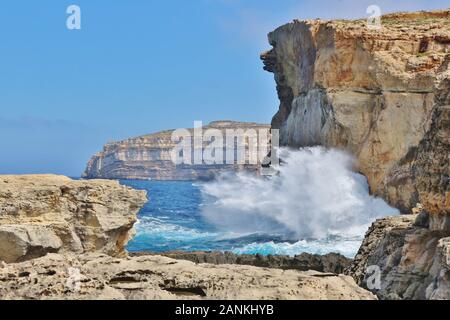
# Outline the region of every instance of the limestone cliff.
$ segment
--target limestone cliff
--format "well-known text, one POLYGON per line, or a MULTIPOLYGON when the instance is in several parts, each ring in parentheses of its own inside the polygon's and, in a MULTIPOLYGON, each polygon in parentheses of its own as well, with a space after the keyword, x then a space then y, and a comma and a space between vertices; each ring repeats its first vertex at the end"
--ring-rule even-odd
POLYGON ((360 285, 367 287, 374 274, 366 268, 373 267, 379 268, 380 288, 370 288, 382 299, 450 299, 450 177, 450 10, 432 12, 404 13, 387 15, 382 18, 382 28, 378 30, 369 29, 364 21, 295 21, 281 27, 268 35, 273 49, 261 55, 267 70, 274 73, 281 105, 272 122, 273 127, 280 129, 281 144, 294 147, 308 146, 317 144, 346 149, 355 155, 358 161, 356 169, 367 175, 372 193, 382 197, 405 213, 420 212, 420 214, 388 218, 375 222, 369 230, 353 264, 346 270, 360 285))
MULTIPOLYGON (((384 219, 376 222, 369 230, 352 266, 347 269, 347 274, 353 275, 356 281, 363 287, 367 287, 368 276, 366 267, 375 266, 380 267, 381 275, 381 287, 373 290, 380 298, 389 299, 450 299, 450 225, 449 180, 450 121, 450 105, 438 105, 434 109, 432 125, 417 149, 417 158, 413 165, 413 173, 420 199, 425 205, 419 214, 384 219)), ((450 91, 448 85, 445 96, 447 104, 450 91)))
MULTIPOLYGON (((209 180, 219 173, 230 170, 244 170, 257 171, 260 165, 244 164, 201 164, 187 165, 189 164, 175 165, 171 159, 171 153, 176 144, 171 138, 173 130, 165 131, 111 143, 106 144, 103 150, 91 158, 83 175, 84 178, 129 179, 179 180, 193 180, 202 179, 209 180)), ((271 126, 262 124, 227 121, 217 121, 211 123, 203 128, 204 132, 209 129, 215 129, 220 130, 225 138, 226 130, 254 130, 258 133, 259 128, 269 130, 271 126)), ((192 133, 194 129, 188 129, 192 133)), ((203 146, 207 145, 205 142, 203 146)))
POLYGON ((112 255, 124 255, 124 248, 131 236, 137 213, 147 200, 145 191, 138 191, 121 185, 117 182, 104 180, 76 181, 63 176, 47 175, 26 175, 24 176, 0 176, 0 261, 11 262, 19 262, 54 253, 74 252, 78 253, 98 251, 112 255))
POLYGON ((382 19, 382 27, 379 31, 367 28, 365 20, 349 21, 294 21, 279 28, 269 34, 269 41, 273 49, 261 55, 267 70, 274 73, 281 105, 278 112, 273 119, 272 126, 280 129, 281 144, 296 147, 320 144, 326 146, 343 148, 352 152, 358 159, 358 170, 367 176, 372 192, 384 198, 404 212, 408 212, 419 202, 435 211, 449 205, 449 174, 448 121, 441 120, 441 114, 448 113, 448 93, 450 73, 450 10, 386 15, 382 19), (433 115, 440 131, 434 134, 430 132, 433 115))

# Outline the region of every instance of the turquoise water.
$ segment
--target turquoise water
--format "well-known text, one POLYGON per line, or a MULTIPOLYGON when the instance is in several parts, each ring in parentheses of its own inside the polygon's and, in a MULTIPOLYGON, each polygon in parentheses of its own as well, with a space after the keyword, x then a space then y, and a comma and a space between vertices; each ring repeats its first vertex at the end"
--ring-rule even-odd
POLYGON ((322 239, 288 239, 285 234, 270 233, 237 234, 224 230, 220 230, 208 222, 202 213, 202 207, 214 200, 202 193, 201 185, 196 182, 174 181, 150 181, 122 180, 122 184, 148 191, 149 200, 139 213, 139 221, 136 226, 137 234, 128 245, 128 250, 132 252, 146 250, 154 252, 161 252, 175 250, 189 251, 202 250, 210 250, 231 251, 237 253, 283 254, 292 256, 304 252, 323 254, 330 252, 339 252, 352 258, 359 247, 362 237, 340 238, 335 236, 322 239))

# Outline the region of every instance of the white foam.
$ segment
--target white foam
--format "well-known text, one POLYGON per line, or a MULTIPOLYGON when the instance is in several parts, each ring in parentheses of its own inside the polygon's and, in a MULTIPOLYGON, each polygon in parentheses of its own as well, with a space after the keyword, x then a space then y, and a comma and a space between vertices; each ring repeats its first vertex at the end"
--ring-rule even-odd
POLYGON ((203 216, 223 232, 246 233, 279 233, 298 240, 309 238, 322 239, 335 235, 345 238, 361 237, 374 219, 397 214, 397 210, 387 205, 383 200, 369 195, 367 182, 364 176, 352 172, 354 162, 351 156, 341 151, 319 147, 313 147, 295 151, 281 150, 281 157, 284 163, 278 168, 279 174, 267 179, 244 173, 223 176, 211 183, 202 184, 201 189, 207 201, 201 208, 203 216))
POLYGON ((342 239, 329 239, 308 241, 306 240, 301 240, 294 243, 283 242, 281 243, 276 243, 272 241, 263 243, 251 243, 240 248, 236 248, 231 251, 237 254, 247 254, 280 255, 294 256, 303 253, 319 254, 322 255, 332 252, 339 253, 349 258, 353 258, 360 247, 361 241, 361 237, 354 237, 356 238, 342 239))
POLYGON ((216 233, 204 232, 197 230, 170 223, 154 217, 143 217, 137 227, 138 235, 142 237, 150 236, 154 236, 163 237, 172 240, 185 241, 203 239, 210 238, 214 238, 218 235, 216 233))

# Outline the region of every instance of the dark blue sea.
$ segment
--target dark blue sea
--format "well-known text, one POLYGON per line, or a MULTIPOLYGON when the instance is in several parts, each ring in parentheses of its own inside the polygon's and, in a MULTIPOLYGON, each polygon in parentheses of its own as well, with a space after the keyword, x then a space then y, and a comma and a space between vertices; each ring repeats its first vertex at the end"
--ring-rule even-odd
POLYGON ((254 234, 238 235, 217 228, 208 222, 202 214, 202 207, 208 201, 215 201, 203 195, 199 182, 173 181, 153 181, 121 180, 122 184, 138 189, 147 190, 149 201, 141 210, 138 217, 139 221, 136 226, 137 234, 128 245, 129 252, 144 251, 160 252, 176 250, 188 251, 207 250, 231 251, 240 254, 247 253, 252 254, 259 253, 264 255, 273 254, 293 255, 305 252, 323 254, 330 252, 338 252, 353 258, 361 242, 361 238, 338 239, 330 238, 319 240, 288 240, 281 234, 264 234, 258 233, 254 234))

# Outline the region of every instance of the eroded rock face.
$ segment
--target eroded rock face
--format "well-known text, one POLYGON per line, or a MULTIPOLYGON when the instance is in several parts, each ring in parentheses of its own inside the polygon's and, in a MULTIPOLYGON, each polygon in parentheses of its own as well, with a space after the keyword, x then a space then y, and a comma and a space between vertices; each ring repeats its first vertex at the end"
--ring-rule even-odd
POLYGON ((322 145, 347 149, 358 158, 357 169, 367 176, 371 191, 406 213, 419 202, 440 212, 449 205, 448 184, 448 157, 450 150, 448 144, 449 127, 447 118, 449 101, 450 11, 445 11, 387 15, 382 18, 383 28, 379 30, 368 29, 364 20, 354 21, 295 21, 279 28, 269 34, 269 41, 273 49, 261 55, 267 70, 274 73, 280 102, 280 109, 273 119, 272 126, 280 129, 281 144, 294 147, 322 145), (441 127, 437 131, 431 127, 433 116, 435 125, 441 127), (434 180, 432 188, 422 179, 434 180), (421 178, 420 170, 426 172, 427 178, 421 178), (413 168, 416 158, 419 163, 413 168))
POLYGON ((67 252, 75 252, 79 253, 97 251, 113 255, 123 255, 125 246, 132 234, 137 212, 147 200, 145 191, 138 191, 121 185, 117 182, 104 180, 78 181, 62 176, 50 175, 26 175, 22 176, 0 176, 0 259, 8 263, 13 262, 18 262, 42 256, 48 253, 67 252))
POLYGON ((375 265, 381 269, 381 288, 375 291, 381 299, 450 299, 450 198, 449 194, 450 132, 449 80, 442 81, 437 92, 436 103, 433 109, 431 128, 426 134, 415 151, 416 157, 412 165, 412 180, 422 203, 418 215, 390 218, 378 221, 371 227, 352 266, 346 273, 353 275, 358 283, 365 287, 370 283, 367 267, 375 265))
MULTIPOLYGON (((221 164, 187 164, 175 165, 171 157, 172 151, 177 143, 172 140, 173 129, 161 132, 111 143, 105 145, 103 151, 98 153, 91 158, 83 175, 84 178, 125 179, 183 180, 211 180, 218 174, 228 171, 244 170, 258 172, 261 164, 259 161, 253 164, 249 161, 244 164, 229 164, 225 161, 221 164)), ((268 133, 271 126, 263 124, 228 121, 215 121, 203 127, 203 134, 209 130, 219 130, 225 139, 227 130, 233 130, 237 133, 242 130, 241 134, 244 138, 247 133, 258 134, 260 130, 264 130, 268 133)), ((203 148, 211 142, 204 141, 203 148)), ((193 129, 188 130, 193 136, 193 129)))
MULTIPOLYGON (((413 175, 419 197, 426 211, 431 214, 432 229, 450 230, 450 128, 450 101, 448 105, 436 106, 433 115, 433 120, 431 128, 418 147, 417 158, 413 166, 413 175)), ((447 89, 447 94, 450 94, 450 85, 447 89)))
POLYGON ((0 299, 126 299, 134 300, 151 299, 251 299, 259 300, 278 299, 358 299, 371 300, 376 298, 373 294, 357 286, 351 277, 317 272, 300 272, 291 270, 267 269, 248 266, 195 264, 188 261, 179 261, 159 256, 145 256, 130 258, 115 258, 105 255, 91 254, 74 257, 55 254, 49 254, 44 257, 22 263, 0 266, 0 299))
POLYGON ((374 223, 367 233, 364 241, 350 268, 346 269, 346 274, 352 275, 358 284, 365 288, 369 288, 382 299, 450 299, 450 229, 444 230, 432 230, 422 226, 423 217, 419 215, 405 215, 378 220, 374 223), (380 287, 376 287, 376 267, 381 271, 379 279, 380 287))

